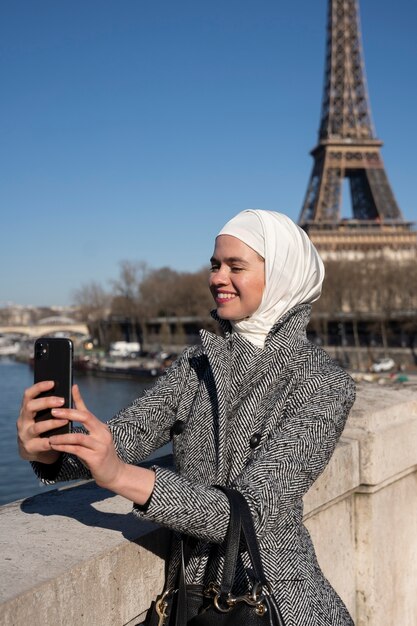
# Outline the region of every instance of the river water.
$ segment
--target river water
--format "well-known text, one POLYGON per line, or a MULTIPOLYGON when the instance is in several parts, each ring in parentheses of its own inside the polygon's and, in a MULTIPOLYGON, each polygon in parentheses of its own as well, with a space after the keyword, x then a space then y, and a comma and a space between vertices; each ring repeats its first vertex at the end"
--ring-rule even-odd
MULTIPOLYGON (((19 412, 23 390, 32 384, 33 378, 33 372, 29 365, 0 357, 0 505, 31 496, 56 487, 47 487, 41 484, 34 474, 28 462, 22 461, 18 455, 16 441, 16 419, 19 412)), ((103 378, 86 375, 75 375, 74 380, 79 386, 83 397, 89 409, 103 421, 110 419, 118 410, 126 406, 136 398, 142 395, 144 391, 151 383, 145 383, 135 380, 126 380, 103 378)), ((156 455, 167 453, 169 449, 163 449, 156 455)))

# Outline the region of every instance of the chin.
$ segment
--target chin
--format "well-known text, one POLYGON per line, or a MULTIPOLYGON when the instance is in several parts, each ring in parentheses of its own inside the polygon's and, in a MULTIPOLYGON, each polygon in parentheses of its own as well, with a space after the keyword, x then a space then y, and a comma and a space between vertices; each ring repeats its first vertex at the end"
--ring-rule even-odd
POLYGON ((219 318, 225 320, 235 322, 237 322, 244 318, 241 317, 243 316, 239 316, 230 312, 220 309, 222 308, 217 308, 217 314, 219 318))
POLYGON ((233 320, 233 314, 224 310, 221 308, 217 308, 217 314, 220 319, 229 320, 233 320))

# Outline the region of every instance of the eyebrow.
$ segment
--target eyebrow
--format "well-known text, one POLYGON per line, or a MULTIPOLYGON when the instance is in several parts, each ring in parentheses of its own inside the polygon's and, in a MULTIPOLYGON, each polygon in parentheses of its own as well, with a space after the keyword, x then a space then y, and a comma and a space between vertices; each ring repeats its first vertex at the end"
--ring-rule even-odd
MULTIPOLYGON (((224 259, 225 262, 229 264, 234 263, 240 263, 246 265, 248 264, 248 261, 240 257, 228 257, 224 259)), ((211 263, 220 263, 220 261, 213 256, 212 256, 210 260, 211 263)))

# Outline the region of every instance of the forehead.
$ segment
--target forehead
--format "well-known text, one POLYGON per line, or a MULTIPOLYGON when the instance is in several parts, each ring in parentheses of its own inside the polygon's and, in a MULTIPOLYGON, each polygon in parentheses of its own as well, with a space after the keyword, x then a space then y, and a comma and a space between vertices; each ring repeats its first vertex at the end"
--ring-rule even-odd
POLYGON ((238 238, 231 235, 219 235, 216 239, 213 257, 217 259, 234 258, 239 258, 247 261, 256 260, 263 260, 261 256, 253 249, 238 238))

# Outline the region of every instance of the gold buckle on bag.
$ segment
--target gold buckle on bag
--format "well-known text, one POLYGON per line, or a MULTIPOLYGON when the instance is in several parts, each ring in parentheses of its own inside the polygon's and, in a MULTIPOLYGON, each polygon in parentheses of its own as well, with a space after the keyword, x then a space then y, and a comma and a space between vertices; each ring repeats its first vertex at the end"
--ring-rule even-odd
POLYGON ((170 588, 165 590, 159 599, 155 602, 155 607, 158 617, 158 626, 165 626, 168 616, 167 609, 169 605, 167 599, 174 593, 174 589, 170 588))
POLYGON ((262 585, 259 583, 255 583, 251 591, 241 596, 233 596, 230 594, 225 598, 221 598, 220 591, 220 587, 218 584, 211 582, 204 592, 205 596, 213 598, 213 602, 217 610, 223 613, 227 613, 233 609, 237 603, 244 602, 255 609, 255 612, 262 617, 267 611, 267 606, 265 602, 265 596, 262 592, 262 585))

